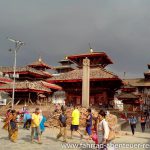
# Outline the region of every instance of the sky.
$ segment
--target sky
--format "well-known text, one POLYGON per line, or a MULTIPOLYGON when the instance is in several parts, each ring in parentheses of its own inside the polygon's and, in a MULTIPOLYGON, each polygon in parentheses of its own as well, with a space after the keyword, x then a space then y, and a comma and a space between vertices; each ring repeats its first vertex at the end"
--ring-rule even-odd
POLYGON ((14 43, 8 42, 7 36, 25 42, 25 45, 17 52, 17 66, 24 66, 34 61, 41 56, 49 65, 56 66, 58 65, 58 61, 64 58, 68 55, 83 53, 89 52, 89 47, 88 43, 90 43, 92 48, 96 51, 100 52, 102 51, 107 53, 114 63, 107 68, 122 78, 125 71, 126 73, 126 78, 134 78, 143 77, 143 72, 148 71, 147 65, 150 61, 150 0, 11 0, 0 0, 0 66, 13 66, 13 54, 7 50, 14 47, 14 43))

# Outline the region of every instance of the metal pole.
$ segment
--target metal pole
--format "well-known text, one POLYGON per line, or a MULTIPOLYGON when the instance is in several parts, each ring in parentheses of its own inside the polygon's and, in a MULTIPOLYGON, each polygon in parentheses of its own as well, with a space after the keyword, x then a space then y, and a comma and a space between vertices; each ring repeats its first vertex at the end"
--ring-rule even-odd
POLYGON ((14 104, 15 94, 15 86, 16 72, 16 56, 18 51, 23 44, 24 46, 24 42, 13 40, 15 39, 8 38, 9 41, 10 39, 10 41, 15 43, 15 49, 11 49, 9 50, 14 52, 14 59, 13 72, 13 86, 12 99, 12 110, 14 108, 14 104))
POLYGON ((14 70, 13 75, 13 87, 12 100, 12 110, 14 106, 15 90, 15 84, 16 70, 16 58, 17 48, 17 44, 14 51, 14 63, 13 70, 14 68, 13 72, 14 70))

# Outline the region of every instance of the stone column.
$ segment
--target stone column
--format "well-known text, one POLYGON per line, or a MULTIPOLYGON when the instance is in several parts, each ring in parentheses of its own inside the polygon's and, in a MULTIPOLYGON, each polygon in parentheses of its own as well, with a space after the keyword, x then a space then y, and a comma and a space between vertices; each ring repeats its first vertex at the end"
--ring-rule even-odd
POLYGON ((89 102, 90 88, 90 60, 88 58, 84 58, 86 59, 83 59, 83 70, 82 85, 82 106, 88 108, 89 106, 89 102))

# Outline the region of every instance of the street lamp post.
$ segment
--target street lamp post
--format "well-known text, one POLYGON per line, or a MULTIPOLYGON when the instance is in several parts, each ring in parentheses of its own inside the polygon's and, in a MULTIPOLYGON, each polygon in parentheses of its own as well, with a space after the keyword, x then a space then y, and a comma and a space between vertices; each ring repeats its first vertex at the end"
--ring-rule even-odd
POLYGON ((14 104, 15 94, 15 88, 16 74, 16 56, 18 51, 21 47, 22 46, 24 45, 24 42, 19 41, 9 38, 8 39, 8 40, 14 43, 15 43, 15 49, 10 49, 10 52, 11 50, 14 54, 14 59, 13 72, 13 87, 12 100, 12 110, 14 108, 14 104))
POLYGON ((12 100, 12 110, 14 106, 15 90, 15 84, 16 76, 15 78, 16 74, 16 55, 17 51, 15 49, 14 51, 14 63, 13 70, 14 68, 13 77, 13 87, 12 100))

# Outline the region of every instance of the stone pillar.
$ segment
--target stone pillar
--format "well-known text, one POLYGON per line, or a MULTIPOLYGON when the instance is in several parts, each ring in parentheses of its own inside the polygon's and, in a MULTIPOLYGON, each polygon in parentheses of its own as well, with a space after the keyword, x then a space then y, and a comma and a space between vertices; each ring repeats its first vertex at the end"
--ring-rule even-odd
POLYGON ((88 108, 89 106, 89 102, 90 88, 90 60, 88 58, 84 58, 86 59, 83 59, 83 70, 82 85, 82 106, 88 108))

